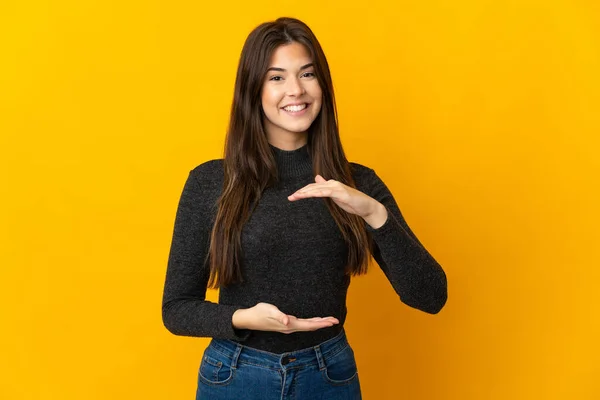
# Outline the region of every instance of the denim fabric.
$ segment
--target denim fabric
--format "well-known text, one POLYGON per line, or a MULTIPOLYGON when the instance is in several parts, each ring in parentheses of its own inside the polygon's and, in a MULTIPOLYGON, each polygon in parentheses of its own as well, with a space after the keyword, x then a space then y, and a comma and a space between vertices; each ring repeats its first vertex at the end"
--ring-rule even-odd
POLYGON ((362 398, 357 368, 353 350, 348 343, 344 329, 337 336, 310 348, 279 354, 272 353, 244 346, 236 342, 224 339, 212 339, 205 351, 199 368, 196 400, 258 400, 358 400, 362 398))

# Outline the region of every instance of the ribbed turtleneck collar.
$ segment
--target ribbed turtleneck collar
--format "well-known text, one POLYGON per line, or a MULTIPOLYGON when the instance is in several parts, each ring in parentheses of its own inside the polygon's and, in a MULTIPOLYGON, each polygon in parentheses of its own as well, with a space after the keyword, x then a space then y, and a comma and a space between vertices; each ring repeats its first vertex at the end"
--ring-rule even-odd
POLYGON ((308 149, 308 143, 298 149, 289 151, 278 148, 269 143, 274 155, 278 167, 279 177, 282 178, 288 178, 312 174, 312 161, 308 149))

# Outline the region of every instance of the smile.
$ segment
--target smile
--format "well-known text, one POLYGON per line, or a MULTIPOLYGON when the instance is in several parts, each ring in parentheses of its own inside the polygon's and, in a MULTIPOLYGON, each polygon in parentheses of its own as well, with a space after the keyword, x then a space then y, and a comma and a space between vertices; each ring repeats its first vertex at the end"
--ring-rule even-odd
POLYGON ((285 107, 281 108, 287 113, 293 115, 299 115, 303 114, 310 105, 311 104, 305 103, 303 104, 285 107))

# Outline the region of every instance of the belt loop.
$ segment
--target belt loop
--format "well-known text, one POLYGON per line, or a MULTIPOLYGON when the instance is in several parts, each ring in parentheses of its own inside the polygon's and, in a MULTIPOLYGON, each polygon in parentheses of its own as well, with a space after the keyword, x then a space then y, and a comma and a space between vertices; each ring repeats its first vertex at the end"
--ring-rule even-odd
POLYGON ((314 348, 319 366, 319 369, 322 370, 326 367, 324 362, 320 347, 319 345, 315 346, 314 347, 314 348))
POLYGON ((234 351, 232 358, 232 369, 237 369, 237 362, 243 347, 241 344, 237 343, 236 345, 236 349, 234 351))

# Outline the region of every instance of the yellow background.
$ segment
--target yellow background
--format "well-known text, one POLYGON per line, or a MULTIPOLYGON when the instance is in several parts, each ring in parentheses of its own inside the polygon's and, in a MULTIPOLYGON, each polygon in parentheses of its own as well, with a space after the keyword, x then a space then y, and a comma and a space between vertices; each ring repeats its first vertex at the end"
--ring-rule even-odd
POLYGON ((174 337, 162 325, 160 303, 176 207, 188 171, 205 160, 221 157, 239 54, 246 36, 257 24, 283 15, 301 18, 316 32, 330 62, 338 101, 342 139, 349 158, 374 168, 390 187, 413 230, 448 273, 450 301, 435 317, 402 305, 376 264, 369 275, 354 280, 349 293, 347 331, 357 357, 364 399, 600 399, 599 244, 598 239, 600 96, 600 7, 595 0, 444 1, 290 2, 251 1, 203 4, 196 1, 5 1, 0 4, 0 89, 1 264, 0 399, 192 399, 200 357, 209 339, 174 337))

